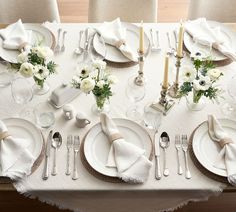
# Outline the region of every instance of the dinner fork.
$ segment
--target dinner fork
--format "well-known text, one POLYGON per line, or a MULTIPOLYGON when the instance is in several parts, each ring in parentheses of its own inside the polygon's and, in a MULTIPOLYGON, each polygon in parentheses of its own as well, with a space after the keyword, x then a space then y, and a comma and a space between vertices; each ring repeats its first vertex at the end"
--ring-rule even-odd
POLYGON ((54 53, 56 54, 60 52, 60 35, 62 30, 60 27, 57 32, 58 33, 57 42, 57 43, 54 49, 54 53))
POLYGON ((158 37, 159 35, 157 30, 157 32, 156 36, 157 34, 157 45, 155 45, 154 38, 153 29, 150 29, 150 33, 151 43, 151 50, 154 51, 159 51, 160 49, 159 43, 158 41, 158 37))
POLYGON ((177 151, 177 156, 178 170, 178 174, 181 175, 183 174, 183 172, 180 162, 180 154, 181 144, 180 135, 175 135, 175 147, 177 151))
POLYGON ((171 41, 169 32, 167 32, 166 35, 167 35, 168 43, 168 49, 167 54, 172 55, 174 54, 175 50, 171 45, 171 41))
POLYGON ((191 175, 188 164, 188 156, 187 152, 188 148, 188 144, 187 135, 185 134, 186 135, 182 135, 182 150, 184 151, 185 165, 185 177, 186 179, 190 179, 191 177, 191 175))
POLYGON ((77 180, 78 178, 78 166, 77 168, 78 164, 78 155, 80 144, 80 137, 78 136, 74 136, 74 142, 73 146, 74 152, 74 163, 73 174, 72 178, 73 180, 77 180))
POLYGON ((84 33, 84 32, 82 29, 79 33, 79 42, 78 46, 75 50, 75 54, 80 55, 83 53, 83 48, 81 46, 82 37, 84 33))
POLYGON ((177 30, 175 29, 173 32, 175 40, 175 48, 177 51, 178 41, 177 34, 178 34, 177 30))
POLYGON ((64 174, 69 175, 71 174, 70 167, 70 154, 73 143, 73 137, 72 135, 68 135, 67 138, 67 158, 66 173, 64 174))
POLYGON ((67 31, 64 31, 63 34, 62 43, 61 52, 64 52, 65 50, 65 38, 67 31))

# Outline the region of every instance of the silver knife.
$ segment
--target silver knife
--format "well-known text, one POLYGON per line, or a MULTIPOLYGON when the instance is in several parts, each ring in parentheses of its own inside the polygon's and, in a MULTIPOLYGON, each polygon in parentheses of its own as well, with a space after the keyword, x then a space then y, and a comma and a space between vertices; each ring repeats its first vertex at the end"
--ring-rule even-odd
POLYGON ((52 129, 49 133, 47 140, 46 148, 45 153, 45 165, 44 167, 42 179, 45 180, 47 180, 49 176, 49 160, 51 147, 52 137, 53 132, 52 129))
POLYGON ((154 136, 155 152, 156 163, 155 176, 157 180, 160 180, 161 179, 161 175, 160 160, 160 148, 159 139, 156 139, 156 132, 154 136))
POLYGON ((86 28, 85 33, 85 42, 84 49, 87 50, 88 50, 89 40, 89 28, 86 28))

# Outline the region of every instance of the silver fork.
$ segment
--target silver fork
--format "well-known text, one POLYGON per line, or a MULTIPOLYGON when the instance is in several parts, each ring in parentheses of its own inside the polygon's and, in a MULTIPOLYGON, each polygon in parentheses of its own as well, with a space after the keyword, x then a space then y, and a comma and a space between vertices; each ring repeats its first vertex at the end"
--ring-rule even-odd
POLYGON ((182 150, 184 151, 185 163, 185 177, 186 179, 190 179, 191 177, 191 175, 188 164, 188 152, 187 154, 188 148, 188 144, 187 135, 185 134, 186 135, 182 135, 182 150))
POLYGON ((83 53, 83 48, 81 46, 82 37, 84 32, 82 29, 79 33, 79 42, 78 46, 75 50, 75 54, 80 55, 83 53))
POLYGON ((73 174, 72 178, 73 180, 77 180, 78 178, 78 155, 80 144, 80 137, 78 136, 74 136, 74 142, 73 146, 74 152, 74 161, 73 174))
POLYGON ((177 51, 178 43, 177 33, 178 35, 177 30, 174 30, 173 32, 175 40, 175 48, 177 51))
POLYGON ((157 29, 156 33, 157 41, 157 47, 156 45, 157 50, 161 50, 159 39, 159 31, 157 29))
POLYGON ((67 159, 66 170, 65 174, 68 175, 72 174, 71 173, 70 166, 70 154, 73 144, 73 137, 72 135, 68 135, 67 138, 67 159))
MULTIPOLYGON (((159 51, 160 49, 159 43, 158 40, 158 36, 157 39, 157 45, 155 45, 154 38, 153 29, 150 29, 150 33, 151 43, 151 50, 154 51, 159 51)), ((159 35, 157 34, 156 34, 157 36, 159 35)))
POLYGON ((63 34, 62 43, 61 52, 64 52, 65 50, 65 38, 67 31, 64 31, 63 34))
POLYGON ((177 156, 178 170, 178 174, 181 175, 183 174, 183 172, 180 162, 180 154, 181 144, 180 135, 175 135, 175 147, 177 151, 177 156))
POLYGON ((170 55, 173 55, 175 53, 175 49, 171 46, 171 41, 169 32, 167 32, 166 35, 167 35, 168 43, 168 49, 167 53, 170 55))
POLYGON ((57 32, 58 33, 57 42, 57 43, 54 49, 54 53, 56 54, 60 52, 60 35, 62 30, 60 27, 57 32))

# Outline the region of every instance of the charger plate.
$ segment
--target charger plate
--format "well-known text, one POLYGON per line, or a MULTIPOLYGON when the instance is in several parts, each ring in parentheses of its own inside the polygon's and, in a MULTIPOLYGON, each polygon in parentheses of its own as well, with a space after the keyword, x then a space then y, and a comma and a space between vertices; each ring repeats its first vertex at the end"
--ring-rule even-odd
MULTIPOLYGON (((192 146, 193 152, 199 163, 206 169, 212 173, 219 176, 223 177, 227 177, 227 174, 226 169, 221 169, 215 166, 215 162, 217 157, 221 150, 220 146, 215 142, 210 139, 208 132, 208 126, 207 122, 204 122, 196 129, 193 135, 192 140, 192 146)), ((226 119, 218 119, 221 125, 228 134, 230 137, 235 138, 236 136, 236 122, 232 120, 226 119)))
MULTIPOLYGON (((104 176, 113 178, 117 178, 117 172, 116 168, 110 168, 106 167, 106 163, 111 144, 108 140, 106 136, 102 131, 101 124, 99 123, 92 127, 86 135, 84 139, 83 146, 83 153, 86 160, 90 167, 98 173, 104 176)), ((113 119, 119 130, 122 135, 126 141, 134 144, 137 146, 146 150, 146 155, 151 161, 153 153, 153 146, 151 138, 148 132, 142 127, 136 123, 132 121, 126 119, 122 119, 116 118, 118 119, 113 119)))
MULTIPOLYGON (((43 46, 48 46, 52 49, 54 48, 55 42, 55 37, 53 33, 50 30, 43 26, 38 24, 23 24, 25 30, 32 30, 32 35, 30 43, 31 45, 35 45, 39 44, 43 46)), ((20 51, 16 50, 14 50, 4 49, 2 46, 3 40, 0 36, 0 57, 4 60, 8 62, 15 63, 17 62, 17 57, 19 53, 20 55, 20 51)))

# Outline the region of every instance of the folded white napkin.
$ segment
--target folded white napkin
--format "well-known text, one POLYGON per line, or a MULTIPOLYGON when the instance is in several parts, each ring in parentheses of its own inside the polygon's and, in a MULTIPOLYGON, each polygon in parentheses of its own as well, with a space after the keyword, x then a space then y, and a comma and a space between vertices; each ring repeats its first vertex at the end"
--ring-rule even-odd
POLYGON ((3 48, 7 49, 16 50, 22 50, 20 49, 26 48, 27 45, 28 47, 31 40, 31 36, 32 32, 31 30, 25 30, 21 20, 18 20, 17 22, 10 25, 5 28, 0 30, 0 36, 2 37, 3 41, 2 46, 3 44, 3 48))
POLYGON ((97 28, 98 33, 102 36, 105 42, 106 43, 110 45, 114 46, 120 50, 124 56, 125 56, 136 63, 138 59, 138 55, 135 51, 134 53, 131 48, 127 45, 126 40, 126 28, 122 26, 120 19, 121 18, 118 18, 111 22, 104 22, 101 26, 97 28))
POLYGON ((133 183, 142 183, 146 181, 148 177, 150 168, 151 168, 152 164, 144 154, 145 150, 138 147, 124 140, 116 126, 114 122, 105 114, 101 113, 100 117, 102 129, 108 138, 111 143, 111 148, 108 156, 107 165, 109 167, 116 167, 118 172, 118 177, 126 182, 133 183))
POLYGON ((22 178, 27 175, 31 173, 31 168, 35 160, 35 159, 28 149, 27 149, 30 143, 27 139, 15 138, 8 134, 8 131, 6 126, 0 119, 0 176, 3 176, 11 178, 12 180, 16 180, 22 178))
POLYGON ((213 115, 209 115, 208 118, 208 128, 209 134, 212 140, 216 142, 220 145, 222 149, 216 159, 215 164, 214 166, 221 169, 225 169, 227 170, 228 180, 232 185, 236 186, 236 144, 224 130, 218 120, 213 115))
POLYGON ((201 44, 207 46, 211 46, 216 49, 224 55, 229 58, 235 61, 236 59, 236 55, 235 51, 231 48, 229 43, 225 43, 222 38, 222 33, 220 29, 220 27, 217 27, 213 28, 209 26, 205 18, 201 18, 191 21, 187 21, 185 25, 185 29, 193 38, 195 40, 201 44))

